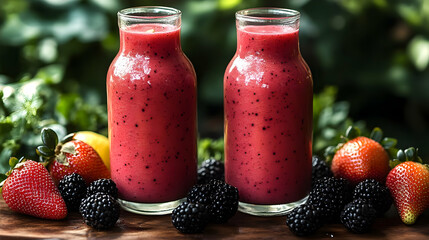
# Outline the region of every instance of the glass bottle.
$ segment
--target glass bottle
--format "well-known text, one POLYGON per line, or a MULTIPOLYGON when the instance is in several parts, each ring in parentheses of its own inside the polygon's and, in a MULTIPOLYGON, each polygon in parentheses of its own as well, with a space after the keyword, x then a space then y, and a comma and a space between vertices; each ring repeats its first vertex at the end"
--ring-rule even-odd
POLYGON ((118 12, 118 21, 120 32, 120 48, 108 71, 107 78, 108 122, 109 128, 111 175, 119 190, 119 202, 124 209, 136 213, 152 215, 168 214, 186 197, 187 193, 196 182, 197 157, 196 142, 197 133, 196 100, 196 74, 191 63, 182 51, 180 42, 181 12, 176 9, 164 7, 139 7, 125 9, 118 12))
POLYGON ((298 39, 300 13, 294 10, 275 8, 255 8, 236 12, 237 42, 237 51, 227 67, 224 77, 224 96, 225 178, 228 183, 238 188, 240 198, 239 211, 255 215, 279 215, 284 214, 306 201, 311 186, 312 150, 312 101, 313 85, 311 72, 300 53, 298 39))

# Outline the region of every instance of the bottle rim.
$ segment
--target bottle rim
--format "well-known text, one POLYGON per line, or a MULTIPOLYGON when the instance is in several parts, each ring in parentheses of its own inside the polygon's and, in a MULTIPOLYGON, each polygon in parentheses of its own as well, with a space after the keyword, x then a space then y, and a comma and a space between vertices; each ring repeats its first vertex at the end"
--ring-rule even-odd
POLYGON ((148 20, 156 20, 154 19, 160 20, 167 21, 176 19, 181 16, 182 12, 179 10, 174 8, 161 6, 143 6, 139 7, 126 8, 121 10, 117 13, 119 19, 128 20, 139 20, 143 21, 148 20))
POLYGON ((235 16, 238 21, 244 21, 250 23, 263 23, 284 24, 291 24, 296 22, 300 17, 300 12, 296 10, 283 8, 265 7, 259 8, 253 8, 241 10, 236 12, 235 16))

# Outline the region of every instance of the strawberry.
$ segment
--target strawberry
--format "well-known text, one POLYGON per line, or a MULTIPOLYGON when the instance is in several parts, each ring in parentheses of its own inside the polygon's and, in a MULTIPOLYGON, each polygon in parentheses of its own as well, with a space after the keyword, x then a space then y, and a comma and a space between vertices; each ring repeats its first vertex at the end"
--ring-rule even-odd
POLYGON ((387 176, 386 185, 390 191, 402 221, 407 225, 414 224, 418 216, 423 213, 424 210, 429 208, 429 166, 418 162, 409 161, 412 160, 416 160, 421 162, 421 159, 417 157, 417 150, 410 148, 405 151, 405 155, 403 151, 398 151, 398 159, 405 158, 405 162, 401 163, 392 169, 387 176))
MULTIPOLYGON (((347 179, 353 186, 366 179, 374 179, 380 182, 384 183, 387 175, 389 172, 389 155, 385 148, 377 141, 381 141, 382 137, 382 133, 379 128, 375 128, 370 138, 362 136, 360 136, 360 131, 355 128, 348 128, 346 135, 346 142, 338 146, 332 160, 331 169, 335 177, 347 179)), ((383 143, 390 148, 397 144, 395 139, 385 138, 383 143)))
POLYGON ((74 140, 66 139, 62 142, 58 144, 58 138, 56 134, 53 130, 46 128, 42 129, 42 140, 45 145, 37 147, 37 152, 42 158, 46 159, 46 163, 51 174, 56 184, 65 176, 74 173, 81 175, 87 184, 89 184, 97 179, 106 178, 110 178, 110 172, 103 162, 101 158, 95 150, 89 145, 79 140, 74 140))
POLYGON ((45 219, 64 219, 67 215, 67 208, 65 202, 62 197, 47 169, 40 163, 30 160, 17 163, 18 162, 16 158, 11 158, 11 160, 16 159, 16 161, 9 161, 16 163, 11 164, 12 169, 9 173, 9 175, 3 183, 2 191, 2 195, 6 203, 13 211, 45 219))

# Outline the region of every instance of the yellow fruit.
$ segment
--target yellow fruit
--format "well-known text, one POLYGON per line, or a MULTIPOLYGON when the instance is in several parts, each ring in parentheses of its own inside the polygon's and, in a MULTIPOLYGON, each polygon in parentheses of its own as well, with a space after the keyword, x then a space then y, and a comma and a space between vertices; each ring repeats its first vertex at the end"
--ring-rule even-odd
POLYGON ((103 162, 107 167, 110 171, 110 165, 109 146, 109 142, 108 138, 100 134, 94 132, 88 131, 80 131, 75 134, 73 138, 74 139, 80 140, 86 143, 92 147, 99 155, 102 158, 103 162))

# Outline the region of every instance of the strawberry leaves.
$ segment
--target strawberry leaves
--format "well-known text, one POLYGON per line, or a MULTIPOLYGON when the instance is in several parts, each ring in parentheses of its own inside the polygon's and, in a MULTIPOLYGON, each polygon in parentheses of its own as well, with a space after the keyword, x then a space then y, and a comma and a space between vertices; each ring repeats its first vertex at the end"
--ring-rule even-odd
MULTIPOLYGON (((379 143, 389 154, 390 159, 392 159, 397 155, 398 150, 396 146, 398 142, 395 138, 384 137, 383 131, 379 127, 375 127, 369 135, 368 137, 373 140, 379 143)), ((360 136, 365 136, 359 128, 354 126, 349 126, 345 132, 345 133, 341 138, 341 142, 334 146, 330 146, 325 149, 324 155, 328 163, 330 163, 333 157, 338 150, 347 142, 360 136)))
POLYGON ((411 148, 404 150, 401 149, 397 151, 396 158, 390 161, 389 165, 392 169, 401 163, 408 161, 423 163, 423 161, 418 155, 418 149, 413 147, 409 147, 411 148))
POLYGON ((57 146, 59 141, 58 139, 58 135, 52 129, 48 128, 43 128, 41 132, 41 138, 44 145, 39 146, 36 148, 36 152, 40 157, 44 159, 48 159, 52 158, 55 154, 57 146))
POLYGON ((42 131, 41 137, 42 141, 45 145, 45 146, 51 150, 55 150, 55 149, 58 144, 58 136, 56 133, 56 132, 49 128, 43 128, 42 131))

